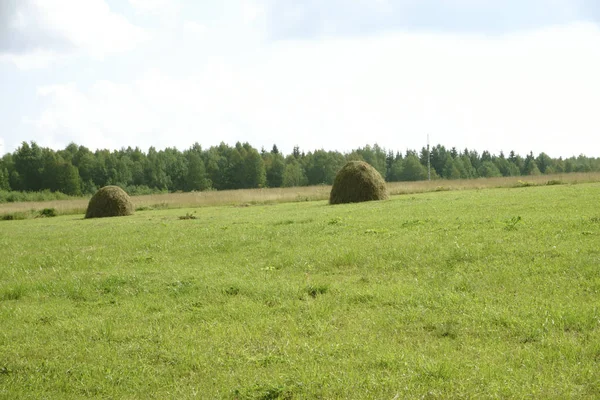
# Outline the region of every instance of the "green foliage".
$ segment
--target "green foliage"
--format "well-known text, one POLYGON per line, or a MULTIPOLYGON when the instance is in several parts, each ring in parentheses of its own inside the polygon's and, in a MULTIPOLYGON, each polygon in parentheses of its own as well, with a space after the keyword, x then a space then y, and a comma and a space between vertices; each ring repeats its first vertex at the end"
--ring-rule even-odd
POLYGON ((10 191, 10 186, 8 169, 6 168, 0 168, 0 191, 10 191))
POLYGON ((304 186, 308 184, 308 180, 305 173, 303 168, 297 160, 291 160, 286 166, 283 175, 283 186, 286 187, 304 186))
POLYGON ((169 192, 166 190, 160 190, 151 188, 145 185, 141 185, 139 186, 128 186, 124 189, 129 195, 134 196, 146 195, 159 194, 164 194, 169 192))
POLYGON ((462 163, 459 159, 453 159, 450 157, 448 157, 445 164, 443 171, 443 176, 447 179, 461 179, 464 175, 464 173, 461 173, 461 167, 464 171, 464 167, 462 163))
POLYGON ((533 176, 541 175, 541 170, 540 172, 532 152, 526 158, 523 165, 522 170, 522 174, 525 175, 535 175, 533 176))
POLYGON ((541 173, 537 166, 536 161, 532 160, 525 164, 524 174, 527 175, 532 175, 534 176, 541 175, 541 173))
POLYGON ((0 219, 4 221, 21 220, 37 218, 54 217, 58 215, 57 209, 53 208, 45 208, 41 210, 37 210, 33 209, 28 211, 21 211, 9 213, 5 213, 0 215, 0 219))
POLYGON ((376 144, 372 147, 368 145, 366 147, 357 149, 347 157, 347 161, 365 161, 378 171, 382 176, 386 176, 387 170, 387 156, 385 150, 376 144))
POLYGON ((237 187, 244 188, 261 188, 266 186, 267 181, 264 163, 259 153, 248 145, 247 147, 245 156, 243 162, 244 175, 241 183, 237 185, 237 187))
POLYGON ((58 215, 56 209, 54 208, 43 208, 39 213, 40 216, 43 217, 55 217, 58 215))
POLYGON ((66 200, 74 198, 59 192, 51 192, 50 190, 46 190, 38 192, 26 192, 8 191, 4 191, 0 190, 0 203, 27 202, 38 202, 60 200, 66 200))
POLYGON ((210 148, 205 156, 206 169, 213 186, 218 190, 248 188, 257 188, 266 186, 266 172, 264 162, 257 150, 253 148, 247 143, 242 144, 238 142, 234 148, 222 143, 217 147, 210 148))
POLYGON ((403 159, 401 155, 397 154, 395 158, 389 161, 389 168, 386 177, 386 181, 393 182, 402 181, 403 175, 402 176, 403 168, 403 159))
MULTIPOLYGON (((158 154, 164 166, 164 169, 168 176, 167 181, 167 189, 172 192, 185 187, 187 183, 188 173, 188 167, 186 158, 175 148, 167 148, 158 154)), ((201 177, 197 178, 201 180, 201 177)))
MULTIPOLYGON (((349 161, 366 161, 390 182, 427 180, 427 149, 407 150, 405 156, 376 144, 358 148, 345 154, 335 151, 317 150, 305 153, 296 146, 286 158, 275 145, 272 150, 259 152, 248 143, 236 143, 234 147, 224 143, 204 149, 197 143, 183 151, 173 148, 158 150, 151 146, 146 153, 136 147, 110 151, 103 148, 93 151, 71 142, 65 149, 57 151, 40 147, 34 142, 24 142, 13 154, 7 154, 0 159, 0 191, 39 191, 48 190, 76 196, 82 194, 93 195, 101 186, 114 185, 126 188, 131 194, 188 191, 223 190, 250 188, 298 186, 332 184, 338 171, 349 161)), ((542 152, 536 157, 531 153, 524 158, 511 151, 509 157, 466 149, 460 152, 454 148, 450 150, 439 144, 431 147, 430 155, 432 179, 468 179, 482 177, 511 176, 600 171, 600 159, 582 156, 554 159, 542 152)))
POLYGON ((54 175, 56 182, 55 190, 73 196, 78 196, 82 194, 81 187, 81 179, 77 168, 70 163, 64 162, 56 165, 54 175))
POLYGON ((502 176, 519 176, 520 172, 519 167, 505 158, 495 158, 494 163, 497 167, 499 171, 502 176))
POLYGON ((351 203, 378 200, 383 200, 388 198, 386 183, 378 172, 366 162, 358 161, 351 161, 344 166, 338 173, 333 184, 330 195, 330 204, 336 204, 351 203))
POLYGON ((275 145, 273 150, 277 150, 277 152, 265 153, 263 155, 263 159, 265 167, 266 173, 266 183, 268 187, 274 188, 283 186, 284 178, 284 174, 286 166, 284 158, 279 152, 275 145))
POLYGON ((422 165, 418 157, 414 155, 409 155, 403 159, 402 169, 400 173, 400 181, 416 181, 423 180, 427 179, 428 175, 427 166, 422 165))
POLYGON ((539 155, 535 160, 538 167, 541 173, 543 174, 551 172, 552 171, 548 171, 548 170, 553 168, 554 163, 550 156, 543 152, 539 154, 539 155))
POLYGON ((19 178, 10 188, 27 191, 38 191, 44 188, 43 186, 44 158, 42 149, 35 142, 31 142, 31 146, 27 142, 23 142, 21 146, 15 152, 13 156, 15 172, 19 178))
POLYGON ((12 213, 7 213, 2 215, 2 219, 3 221, 22 220, 30 218, 31 213, 25 212, 14 212, 12 213))
MULTIPOLYGON (((432 147, 431 150, 430 160, 432 169, 437 173, 435 174, 440 174, 444 177, 450 179, 454 179, 449 176, 443 175, 447 167, 449 162, 453 161, 452 157, 451 152, 447 151, 445 147, 438 144, 438 145, 432 147)), ((450 171, 450 172, 452 176, 452 171, 450 171)), ((426 165, 426 163, 423 164, 426 165)))
POLYGON ((128 195, 124 190, 117 186, 106 186, 102 188, 90 199, 86 213, 84 218, 94 218, 111 217, 132 215, 134 212, 134 207, 128 195))
POLYGON ((476 168, 471 161, 475 158, 468 154, 466 148, 462 155, 459 157, 460 161, 459 169, 461 172, 461 179, 472 179, 478 177, 478 173, 476 168))
POLYGON ((202 160, 200 151, 194 152, 187 152, 187 172, 184 186, 184 190, 189 191, 203 191, 208 189, 211 187, 211 183, 207 176, 204 161, 202 160))
POLYGON ((337 173, 344 165, 347 162, 342 154, 335 152, 327 152, 323 150, 318 150, 313 153, 309 153, 306 157, 305 162, 305 170, 309 185, 330 184, 334 182, 337 173))
POLYGON ((491 161, 485 161, 483 162, 482 162, 478 170, 478 175, 485 178, 498 177, 502 176, 501 172, 500 171, 496 165, 491 161))

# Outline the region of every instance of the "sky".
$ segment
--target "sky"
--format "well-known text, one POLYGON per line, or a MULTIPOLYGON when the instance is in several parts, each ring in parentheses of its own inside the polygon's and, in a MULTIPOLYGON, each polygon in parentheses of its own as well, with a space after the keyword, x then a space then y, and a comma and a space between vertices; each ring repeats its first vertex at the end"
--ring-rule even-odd
POLYGON ((306 151, 318 149, 345 151, 375 143, 389 150, 421 149, 429 137, 432 144, 497 153, 514 150, 521 155, 544 152, 553 157, 600 156, 600 2, 594 0, 185 0, 0 0, 0 154, 14 151, 25 140, 58 150, 72 142, 92 149, 136 147, 143 149, 173 147, 183 150, 198 142, 205 148, 224 142, 231 145, 238 141, 269 149, 275 144, 288 155, 295 145, 306 151))

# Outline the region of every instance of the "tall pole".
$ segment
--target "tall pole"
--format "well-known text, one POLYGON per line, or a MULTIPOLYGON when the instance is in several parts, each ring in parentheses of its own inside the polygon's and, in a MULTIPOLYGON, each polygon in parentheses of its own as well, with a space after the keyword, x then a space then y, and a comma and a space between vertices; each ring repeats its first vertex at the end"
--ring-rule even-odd
POLYGON ((429 137, 429 133, 427 136, 427 159, 428 175, 428 179, 430 182, 431 178, 431 174, 430 157, 430 150, 429 137))

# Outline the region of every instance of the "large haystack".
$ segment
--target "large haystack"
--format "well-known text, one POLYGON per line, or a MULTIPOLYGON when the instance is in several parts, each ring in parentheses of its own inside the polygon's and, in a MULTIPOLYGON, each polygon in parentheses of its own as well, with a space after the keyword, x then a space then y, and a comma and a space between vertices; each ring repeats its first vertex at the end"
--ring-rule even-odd
POLYGON ((337 173, 330 195, 330 204, 352 203, 376 200, 383 200, 388 198, 386 183, 378 171, 366 162, 360 161, 350 161, 337 173))
POLYGON ((124 190, 117 186, 105 186, 97 191, 91 199, 90 199, 86 213, 85 218, 96 218, 120 216, 125 216, 133 214, 134 210, 134 207, 128 195, 124 190))

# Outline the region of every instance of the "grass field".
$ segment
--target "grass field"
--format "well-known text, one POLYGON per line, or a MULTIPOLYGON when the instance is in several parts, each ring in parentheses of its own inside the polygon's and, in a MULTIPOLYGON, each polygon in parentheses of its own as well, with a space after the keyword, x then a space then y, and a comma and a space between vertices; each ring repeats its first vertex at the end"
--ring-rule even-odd
POLYGON ((329 207, 324 201, 139 211, 132 217, 85 220, 79 215, 0 222, 0 399, 142 398, 314 399, 489 398, 600 398, 600 183, 436 192, 396 196, 387 201, 329 207))
MULTIPOLYGON (((326 185, 302 187, 276 188, 176 193, 132 196, 132 200, 137 209, 157 209, 251 204, 267 204, 289 202, 297 202, 323 200, 328 199, 331 187, 326 185)), ((520 177, 483 178, 477 179, 420 181, 414 182, 392 182, 387 184, 391 195, 424 193, 438 191, 446 191, 497 188, 507 188, 527 186, 535 186, 551 184, 568 184, 600 182, 600 173, 592 172, 588 173, 573 173, 520 177)), ((5 203, 0 203, 0 219, 9 214, 18 214, 15 219, 33 218, 37 215, 36 211, 48 208, 53 208, 60 214, 84 214, 89 201, 89 196, 67 200, 38 201, 5 203)))

